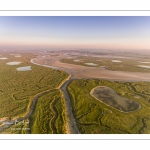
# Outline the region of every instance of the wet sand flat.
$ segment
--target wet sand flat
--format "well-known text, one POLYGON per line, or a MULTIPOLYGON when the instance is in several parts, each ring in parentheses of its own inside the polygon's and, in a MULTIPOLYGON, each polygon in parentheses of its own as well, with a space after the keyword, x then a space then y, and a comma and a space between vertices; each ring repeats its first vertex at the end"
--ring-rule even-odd
MULTIPOLYGON (((91 67, 93 68, 86 66, 88 67, 72 64, 62 63, 58 60, 61 58, 57 59, 51 59, 51 62, 47 65, 59 67, 65 71, 67 70, 67 71, 74 76, 72 78, 78 79, 87 78, 96 78, 112 80, 121 81, 150 81, 150 73, 131 72, 117 71, 113 71, 98 67, 91 67)), ((45 59, 42 59, 38 58, 36 59, 32 59, 36 62, 43 65, 44 63, 45 65, 45 59)), ((63 57, 62 55, 61 59, 63 57)), ((50 59, 49 60, 50 62, 50 59)))
POLYGON ((57 60, 53 62, 52 61, 51 65, 58 66, 58 67, 62 67, 70 69, 79 70, 86 67, 78 65, 71 64, 63 63, 62 63, 59 61, 57 60))
POLYGON ((90 68, 91 69, 87 68, 89 69, 84 69, 82 72, 82 76, 89 78, 89 77, 94 78, 100 78, 113 80, 126 81, 150 81, 150 73, 146 73, 134 72, 128 72, 116 71, 106 70, 101 68, 97 69, 99 68, 92 68, 94 69, 90 68))

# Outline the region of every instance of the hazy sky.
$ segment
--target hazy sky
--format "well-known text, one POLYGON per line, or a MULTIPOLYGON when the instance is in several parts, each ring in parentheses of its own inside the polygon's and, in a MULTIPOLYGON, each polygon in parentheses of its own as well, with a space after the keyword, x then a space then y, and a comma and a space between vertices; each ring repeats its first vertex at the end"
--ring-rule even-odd
POLYGON ((80 16, 76 17, 42 17, 44 16, 38 17, 4 17, 0 16, 0 48, 37 48, 64 49, 115 49, 119 50, 126 49, 130 50, 131 49, 150 50, 150 17, 123 17, 125 16, 117 17, 101 17, 95 16, 87 17, 89 16, 84 17, 80 16))

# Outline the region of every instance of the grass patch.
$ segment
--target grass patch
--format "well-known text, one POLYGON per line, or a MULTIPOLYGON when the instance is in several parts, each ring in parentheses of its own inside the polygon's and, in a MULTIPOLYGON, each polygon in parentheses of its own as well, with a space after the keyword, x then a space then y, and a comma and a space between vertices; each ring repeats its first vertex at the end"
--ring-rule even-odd
POLYGON ((95 79, 96 80, 88 79, 83 79, 81 80, 73 80, 69 85, 67 90, 68 90, 70 96, 73 109, 73 113, 75 118, 77 122, 77 125, 81 133, 97 133, 95 134, 103 133, 108 134, 133 133, 131 134, 140 133, 148 133, 150 132, 149 127, 150 117, 149 119, 150 111, 150 94, 149 96, 150 90, 150 82, 114 82, 105 80, 101 80, 95 79), (90 95, 90 91, 97 86, 107 86, 111 88, 116 91, 118 95, 123 96, 129 99, 136 101, 141 105, 141 109, 138 110, 133 112, 126 113, 120 112, 113 108, 101 102, 90 95))
POLYGON ((26 53, 20 55, 23 55, 20 57, 14 57, 13 55, 9 55, 9 53, 2 53, 1 56, 9 58, 5 60, 0 60, 0 90, 0 118, 4 117, 8 117, 12 119, 14 117, 23 116, 26 112, 30 101, 36 94, 49 89, 54 89, 58 87, 64 79, 68 77, 68 74, 62 71, 52 69, 40 66, 35 65, 31 63, 30 64, 30 59, 34 57, 34 55, 26 53), (16 68, 18 67, 22 67, 24 66, 31 66, 32 70, 28 71, 17 71, 16 68), (8 62, 12 62, 13 61, 18 61, 23 62, 19 65, 15 65, 13 66, 5 64, 8 62))
POLYGON ((30 118, 31 122, 30 121, 31 133, 36 134, 54 134, 52 133, 58 134, 56 133, 60 134, 65 133, 65 114, 64 109, 65 111, 64 104, 64 99, 63 99, 61 94, 59 90, 53 90, 46 94, 45 94, 38 99, 37 102, 36 107, 33 113, 30 118))

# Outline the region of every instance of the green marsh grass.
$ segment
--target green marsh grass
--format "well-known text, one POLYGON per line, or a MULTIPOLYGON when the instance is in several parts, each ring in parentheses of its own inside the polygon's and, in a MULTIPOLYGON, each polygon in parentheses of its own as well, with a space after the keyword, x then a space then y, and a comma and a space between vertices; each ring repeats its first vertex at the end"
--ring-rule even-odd
MULTIPOLYGON (((0 60, 0 112, 0 118, 4 117, 8 117, 12 119, 16 117, 20 117, 25 115, 28 109, 28 107, 35 95, 43 91, 49 90, 52 89, 56 89, 68 76, 68 74, 62 71, 52 69, 32 64, 29 60, 34 57, 34 55, 26 53, 22 54, 21 53, 22 57, 15 57, 11 55, 8 54, 10 53, 2 53, 3 56, 9 58, 5 60, 0 60), (21 67, 23 66, 31 66, 32 70, 28 71, 17 71, 16 69, 17 67, 21 67), (23 62, 19 65, 8 65, 5 63, 9 62, 13 61, 19 61, 23 62)), ((57 124, 59 124, 58 118, 61 118, 59 119, 60 121, 62 116, 58 116, 56 120, 57 124)), ((63 132, 63 129, 59 129, 59 133, 63 132)), ((59 102, 57 102, 56 104, 58 108, 59 106, 59 102)), ((58 113, 60 113, 59 110, 58 113)))
POLYGON ((97 134, 101 133, 108 134, 133 133, 131 134, 140 133, 148 133, 150 132, 149 128, 150 120, 150 101, 149 103, 150 97, 150 82, 117 82, 102 80, 83 79, 81 80, 74 80, 69 84, 68 89, 68 90, 73 108, 73 113, 77 123, 77 125, 81 133, 93 133, 97 134), (113 89, 120 95, 140 103, 141 107, 139 110, 133 112, 125 113, 118 111, 112 107, 108 106, 105 104, 94 98, 90 95, 90 91, 97 86, 107 86, 113 89))
POLYGON ((32 115, 31 116, 30 120, 31 120, 30 124, 31 129, 31 133, 36 134, 60 134, 65 133, 65 114, 64 99, 63 99, 61 94, 59 90, 53 90, 46 94, 45 94, 38 99, 37 102, 35 109, 32 115))

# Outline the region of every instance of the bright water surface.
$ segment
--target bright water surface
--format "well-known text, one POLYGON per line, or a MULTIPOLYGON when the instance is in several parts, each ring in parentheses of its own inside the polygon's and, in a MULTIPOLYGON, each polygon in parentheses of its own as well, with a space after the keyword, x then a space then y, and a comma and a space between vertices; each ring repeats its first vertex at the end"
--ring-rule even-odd
POLYGON ((18 66, 17 71, 26 71, 31 70, 31 66, 26 66, 24 67, 19 67, 18 66))

